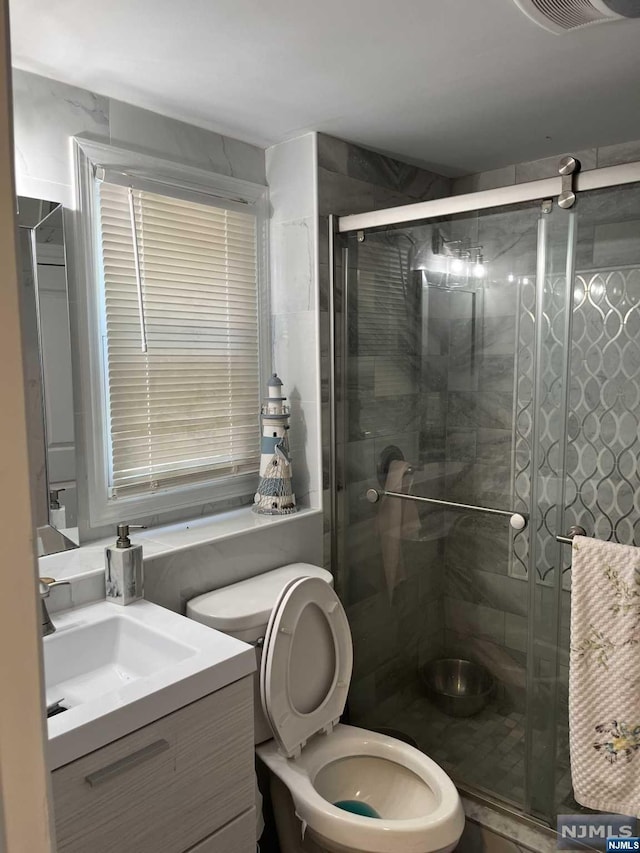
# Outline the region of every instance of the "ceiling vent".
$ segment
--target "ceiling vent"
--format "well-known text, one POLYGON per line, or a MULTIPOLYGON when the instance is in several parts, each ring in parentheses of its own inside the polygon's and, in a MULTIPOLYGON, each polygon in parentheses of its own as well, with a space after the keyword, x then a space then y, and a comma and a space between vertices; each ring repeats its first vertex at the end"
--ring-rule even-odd
POLYGON ((593 25, 626 18, 640 18, 640 0, 514 0, 517 6, 530 18, 540 26, 554 34, 558 34, 593 25))

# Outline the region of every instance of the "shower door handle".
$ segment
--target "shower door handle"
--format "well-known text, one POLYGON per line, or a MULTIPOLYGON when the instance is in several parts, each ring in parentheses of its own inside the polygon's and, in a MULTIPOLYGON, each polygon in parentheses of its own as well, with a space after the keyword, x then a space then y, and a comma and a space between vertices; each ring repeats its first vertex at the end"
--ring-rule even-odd
POLYGON ((446 508, 485 513, 509 518, 510 525, 516 532, 524 529, 528 522, 528 516, 523 513, 487 507, 465 504, 438 499, 430 498, 398 492, 370 488, 366 492, 365 498, 371 503, 377 503, 381 497, 391 497, 425 503, 446 508))

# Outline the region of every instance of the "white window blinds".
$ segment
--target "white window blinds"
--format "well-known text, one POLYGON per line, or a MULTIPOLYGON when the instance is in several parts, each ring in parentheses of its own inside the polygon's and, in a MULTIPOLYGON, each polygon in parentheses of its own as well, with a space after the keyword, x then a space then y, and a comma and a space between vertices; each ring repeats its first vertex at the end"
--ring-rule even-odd
POLYGON ((258 470, 259 456, 258 404, 259 400, 258 311, 256 245, 256 219, 254 215, 103 182, 99 184, 99 213, 104 299, 106 374, 109 418, 110 496, 138 495, 258 470), (132 192, 142 297, 140 303, 129 196, 132 192), (146 333, 146 353, 142 348, 142 326, 146 333))

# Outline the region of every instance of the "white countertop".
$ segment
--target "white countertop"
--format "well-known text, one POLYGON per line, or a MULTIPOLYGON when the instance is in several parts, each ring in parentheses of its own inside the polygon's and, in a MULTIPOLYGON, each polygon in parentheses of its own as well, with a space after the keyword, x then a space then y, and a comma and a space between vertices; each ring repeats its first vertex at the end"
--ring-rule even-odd
MULTIPOLYGON (((265 516, 254 513, 249 506, 209 516, 140 531, 132 531, 131 539, 134 544, 142 544, 145 564, 159 557, 218 541, 229 539, 282 524, 288 524, 323 512, 318 508, 301 508, 294 514, 282 516, 265 516)), ((104 548, 115 543, 115 531, 113 536, 82 545, 78 548, 39 558, 38 565, 40 575, 70 581, 86 578, 104 573, 104 548)))
POLYGON ((252 673, 256 667, 255 649, 247 644, 142 599, 125 607, 103 601, 60 612, 52 617, 58 631, 45 639, 45 674, 48 702, 63 698, 54 695, 52 666, 47 668, 47 645, 61 640, 72 645, 75 637, 93 636, 89 632, 108 620, 119 619, 131 620, 145 636, 157 635, 159 645, 175 643, 183 652, 182 660, 170 660, 157 671, 112 685, 106 692, 75 705, 48 720, 48 764, 52 770, 111 742, 252 673))

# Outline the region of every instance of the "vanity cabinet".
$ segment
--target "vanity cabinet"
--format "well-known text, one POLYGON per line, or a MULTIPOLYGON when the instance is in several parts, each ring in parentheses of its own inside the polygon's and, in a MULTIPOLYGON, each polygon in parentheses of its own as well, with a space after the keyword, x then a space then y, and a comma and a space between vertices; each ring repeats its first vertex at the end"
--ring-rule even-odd
POLYGON ((215 833, 189 850, 188 853, 237 853, 247 851, 255 853, 256 845, 256 813, 254 807, 215 833))
POLYGON ((252 678, 246 677, 54 771, 52 777, 58 853, 225 853, 253 853, 255 849, 255 801, 252 678))

